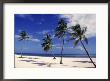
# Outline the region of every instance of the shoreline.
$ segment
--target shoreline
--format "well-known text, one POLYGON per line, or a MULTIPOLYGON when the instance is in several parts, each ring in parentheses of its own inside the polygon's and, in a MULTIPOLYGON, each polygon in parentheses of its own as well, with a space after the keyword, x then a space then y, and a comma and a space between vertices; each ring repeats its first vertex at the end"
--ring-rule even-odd
MULTIPOLYGON (((44 67, 51 68, 94 68, 94 67, 89 58, 85 57, 86 58, 83 58, 79 57, 81 58, 75 57, 63 57, 63 64, 60 64, 60 57, 56 57, 56 59, 53 59, 53 57, 46 57, 42 56, 44 57, 40 56, 31 56, 23 55, 23 58, 20 58, 21 55, 16 55, 15 53, 15 67, 18 68, 46 68, 44 67)), ((92 58, 95 63, 96 63, 96 58, 92 58)))
MULTIPOLYGON (((71 55, 65 55, 64 53, 63 57, 68 58, 87 58, 89 57, 85 54, 77 55, 78 54, 74 55, 69 54, 71 55), (82 55, 82 56, 81 57, 81 55, 82 55)), ((47 57, 54 57, 51 55, 46 55, 44 54, 42 55, 38 54, 40 55, 35 55, 23 54, 23 56, 34 56, 47 57)), ((94 56, 92 55, 91 55, 89 56, 92 58, 96 58, 95 54, 94 56)), ((57 55, 53 55, 56 57, 61 57, 59 54, 57 55)), ((17 55, 21 55, 19 54, 14 54, 17 55)))

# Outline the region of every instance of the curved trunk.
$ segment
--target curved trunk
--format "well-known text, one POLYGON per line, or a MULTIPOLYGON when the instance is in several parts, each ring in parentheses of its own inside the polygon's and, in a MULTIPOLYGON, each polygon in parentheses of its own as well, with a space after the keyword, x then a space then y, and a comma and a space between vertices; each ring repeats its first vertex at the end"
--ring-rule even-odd
POLYGON ((23 55, 23 47, 25 46, 25 39, 23 44, 24 44, 23 46, 22 44, 21 51, 21 59, 23 55))
POLYGON ((51 50, 51 54, 53 55, 53 59, 56 59, 54 54, 52 52, 52 48, 51 50))
POLYGON ((86 48, 81 40, 80 41, 87 54, 94 66, 96 69, 96 66, 89 54, 86 48))
POLYGON ((56 59, 55 55, 53 53, 53 59, 56 59))
POLYGON ((22 51, 23 47, 21 47, 21 59, 22 57, 22 51))
POLYGON ((64 43, 64 37, 62 40, 62 46, 61 53, 61 57, 60 64, 64 64, 62 63, 63 53, 62 55, 63 51, 63 47, 64 43))
POLYGON ((22 57, 23 50, 23 46, 22 44, 21 51, 21 59, 22 57))

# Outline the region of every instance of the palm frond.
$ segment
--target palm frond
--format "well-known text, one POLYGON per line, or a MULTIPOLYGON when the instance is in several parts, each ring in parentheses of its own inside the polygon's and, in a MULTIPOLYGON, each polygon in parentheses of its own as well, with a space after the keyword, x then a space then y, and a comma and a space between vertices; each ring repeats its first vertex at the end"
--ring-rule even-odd
POLYGON ((78 34, 76 33, 71 33, 71 35, 73 38, 77 38, 78 36, 78 34))
POLYGON ((77 39, 74 43, 74 46, 78 46, 77 45, 80 40, 79 38, 78 41, 77 39))
POLYGON ((67 28, 67 24, 62 18, 58 23, 58 25, 55 30, 55 37, 61 38, 65 35, 67 28))
POLYGON ((85 35, 82 35, 81 38, 83 40, 87 43, 85 44, 88 44, 88 40, 85 35))
POLYGON ((70 38, 68 39, 66 40, 68 41, 75 40, 75 38, 70 38))
POLYGON ((87 32, 87 27, 83 27, 83 29, 81 31, 81 35, 85 34, 86 30, 87 32))
POLYGON ((21 31, 19 35, 20 36, 20 40, 30 39, 29 38, 29 37, 27 33, 25 32, 27 31, 21 31))
POLYGON ((46 33, 44 38, 42 39, 43 41, 43 43, 41 44, 43 48, 43 50, 47 52, 48 51, 52 48, 52 42, 51 35, 47 33, 46 33))

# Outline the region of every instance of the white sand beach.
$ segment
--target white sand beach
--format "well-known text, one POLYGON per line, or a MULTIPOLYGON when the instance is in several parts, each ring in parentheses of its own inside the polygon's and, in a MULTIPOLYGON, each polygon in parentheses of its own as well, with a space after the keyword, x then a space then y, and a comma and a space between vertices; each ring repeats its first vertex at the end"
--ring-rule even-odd
MULTIPOLYGON (((60 64, 60 57, 56 57, 56 59, 53 59, 53 57, 49 57, 35 56, 23 56, 23 58, 20 58, 20 55, 15 55, 15 68, 47 68, 45 67, 50 68, 94 68, 94 67, 89 58, 75 58, 77 57, 73 58, 67 57, 63 57, 63 64, 60 64)), ((96 58, 92 58, 95 63, 96 63, 96 58)))

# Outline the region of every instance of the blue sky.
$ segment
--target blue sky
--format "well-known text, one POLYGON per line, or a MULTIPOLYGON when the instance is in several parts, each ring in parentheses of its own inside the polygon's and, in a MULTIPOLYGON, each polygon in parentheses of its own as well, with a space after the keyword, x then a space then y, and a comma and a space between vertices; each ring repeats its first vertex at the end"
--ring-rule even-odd
MULTIPOLYGON (((59 54, 61 50, 61 40, 60 40, 56 38, 54 38, 54 30, 57 26, 58 22, 60 18, 65 18, 68 23, 68 27, 77 23, 81 24, 82 26, 86 25, 88 28, 88 32, 87 30, 86 36, 88 37, 88 41, 89 41, 88 45, 87 45, 84 43, 87 48, 89 52, 89 53, 94 54, 96 53, 96 43, 95 26, 95 15, 93 14, 77 14, 79 15, 75 14, 16 14, 14 15, 15 21, 14 19, 15 25, 14 23, 15 31, 15 38, 14 36, 15 42, 14 41, 15 47, 15 52, 21 52, 21 50, 25 53, 45 53, 42 48, 41 46, 42 40, 44 36, 45 33, 47 33, 51 34, 53 41, 53 47, 52 52, 55 54, 59 54), (27 32, 31 39, 24 41, 20 41, 18 40, 19 36, 19 33, 23 30, 27 32)), ((66 54, 81 54, 85 53, 85 52, 80 43, 79 43, 77 47, 74 47, 74 45, 73 41, 68 42, 66 41, 65 42, 64 49, 63 53, 66 54)), ((67 38, 65 38, 65 40, 69 39, 67 38)))

